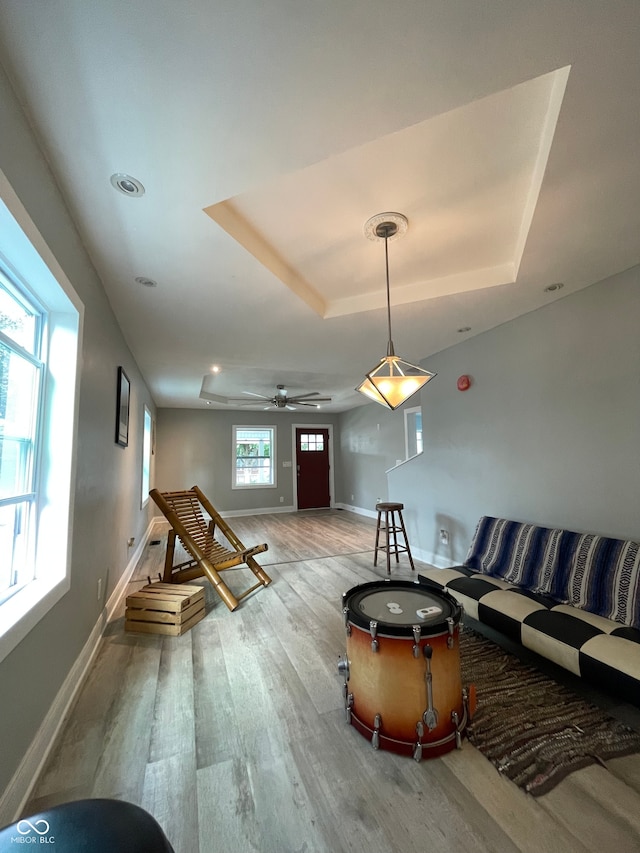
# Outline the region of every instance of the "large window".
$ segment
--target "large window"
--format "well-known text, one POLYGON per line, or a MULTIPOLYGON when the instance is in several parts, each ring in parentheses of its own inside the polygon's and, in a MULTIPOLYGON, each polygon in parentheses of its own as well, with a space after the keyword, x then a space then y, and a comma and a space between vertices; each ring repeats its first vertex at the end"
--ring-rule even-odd
POLYGON ((234 463, 232 488, 272 487, 276 486, 275 477, 275 427, 233 426, 233 455, 234 463))
POLYGON ((82 304, 4 176, 0 171, 0 661, 15 647, 69 588, 74 474, 74 448, 77 419, 78 363, 81 338, 82 304))
POLYGON ((43 364, 40 357, 42 340, 43 316, 41 309, 14 286, 1 266, 0 269, 0 603, 34 578, 33 521, 38 461, 37 455, 43 364))

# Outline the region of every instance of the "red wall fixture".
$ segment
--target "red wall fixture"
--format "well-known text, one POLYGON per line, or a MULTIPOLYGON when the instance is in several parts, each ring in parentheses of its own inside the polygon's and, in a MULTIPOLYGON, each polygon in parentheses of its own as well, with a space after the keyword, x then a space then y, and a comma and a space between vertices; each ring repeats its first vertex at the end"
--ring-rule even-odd
POLYGON ((468 390, 471 386, 471 377, 467 375, 461 375, 457 381, 457 387, 459 391, 464 391, 468 390))

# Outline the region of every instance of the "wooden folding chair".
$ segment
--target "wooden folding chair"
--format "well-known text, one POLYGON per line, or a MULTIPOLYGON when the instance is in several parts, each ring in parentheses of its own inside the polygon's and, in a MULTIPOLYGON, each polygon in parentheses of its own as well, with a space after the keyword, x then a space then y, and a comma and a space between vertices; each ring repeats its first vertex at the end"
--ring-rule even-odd
POLYGON ((182 583, 205 575, 229 609, 234 611, 242 599, 261 586, 267 586, 272 581, 255 559, 255 555, 268 550, 266 543, 247 549, 198 487, 194 485, 191 490, 168 492, 161 492, 156 489, 149 491, 150 495, 171 525, 168 535, 163 579, 164 583, 182 583), (221 578, 219 572, 242 565, 246 565, 258 579, 258 583, 238 595, 234 595, 221 578), (176 535, 191 559, 173 566, 176 535), (218 542, 215 537, 216 527, 221 531, 231 548, 226 547, 218 542), (210 517, 210 523, 205 522, 203 508, 210 517))

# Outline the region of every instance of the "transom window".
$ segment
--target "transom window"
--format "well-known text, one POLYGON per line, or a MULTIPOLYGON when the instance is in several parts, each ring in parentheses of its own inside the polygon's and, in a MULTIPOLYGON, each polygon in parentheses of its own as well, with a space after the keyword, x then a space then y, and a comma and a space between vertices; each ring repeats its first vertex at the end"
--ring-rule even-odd
POLYGON ((233 488, 270 487, 275 486, 275 427, 233 426, 233 434, 234 452, 233 488))
POLYGON ((324 450, 324 434, 301 434, 299 448, 301 451, 314 452, 324 450))

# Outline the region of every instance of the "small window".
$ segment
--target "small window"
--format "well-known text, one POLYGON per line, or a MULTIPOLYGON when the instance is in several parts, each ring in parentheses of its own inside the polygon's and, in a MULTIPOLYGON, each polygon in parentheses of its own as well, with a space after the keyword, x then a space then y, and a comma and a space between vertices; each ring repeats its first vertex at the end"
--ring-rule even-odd
POLYGON ((234 426, 233 431, 234 454, 233 488, 249 488, 272 487, 276 486, 275 477, 275 427, 260 427, 234 426))
POLYGON ((405 434, 405 452, 407 460, 423 452, 422 414, 421 407, 415 407, 404 410, 405 434))
POLYGON ((302 451, 309 451, 311 452, 324 450, 324 434, 302 434, 300 437, 300 445, 299 449, 302 451))
POLYGON ((143 441, 142 464, 142 474, 141 507, 144 508, 149 500, 151 459, 152 449, 152 416, 150 411, 146 405, 144 405, 143 416, 143 441))

